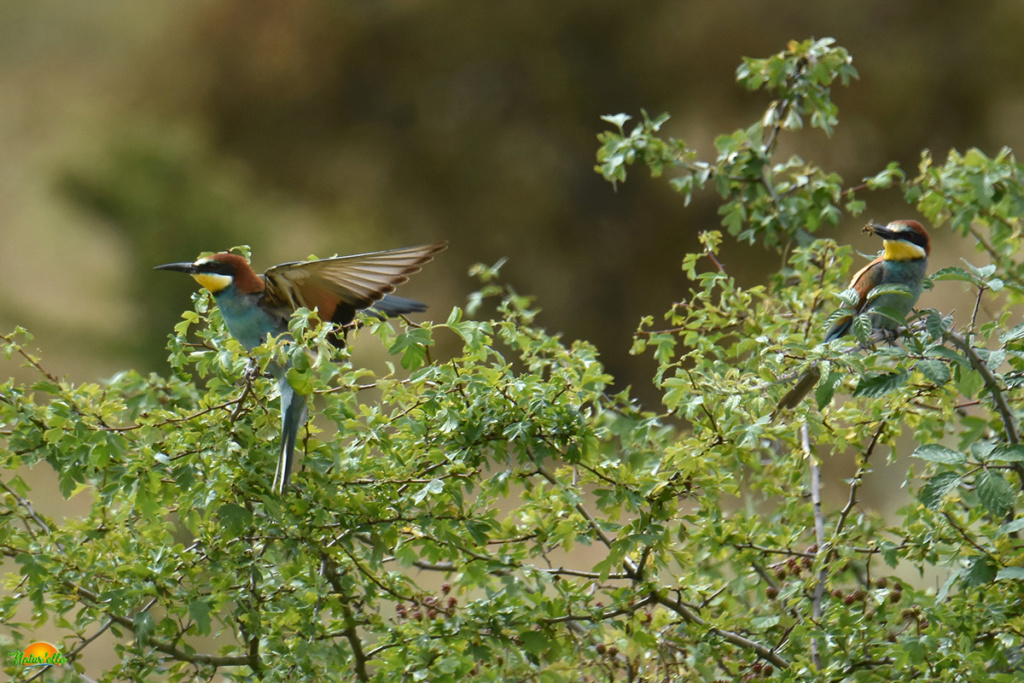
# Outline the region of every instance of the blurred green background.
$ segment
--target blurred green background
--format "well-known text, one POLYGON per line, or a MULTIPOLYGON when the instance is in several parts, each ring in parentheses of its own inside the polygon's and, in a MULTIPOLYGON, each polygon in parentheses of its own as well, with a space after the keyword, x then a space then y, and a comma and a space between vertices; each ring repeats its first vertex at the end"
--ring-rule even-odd
MULTIPOLYGON (((718 226, 713 192, 686 209, 664 182, 637 174, 616 191, 592 170, 602 114, 670 111, 668 132, 711 156, 713 136, 756 121, 768 100, 764 93, 746 93, 733 80, 742 55, 763 56, 782 50, 789 39, 831 36, 851 51, 862 79, 836 92, 841 124, 831 139, 813 130, 783 139, 782 155, 797 153, 842 175, 850 185, 895 159, 913 174, 922 147, 943 159, 948 148, 977 146, 989 153, 1024 142, 1024 4, 1019 2, 853 1, 810 3, 655 1, 640 3, 587 0, 486 2, 197 0, 162 2, 36 0, 0 3, 0 227, 3 233, 0 327, 27 326, 51 369, 77 380, 95 380, 127 366, 163 370, 164 338, 188 302, 192 281, 151 270, 152 266, 243 243, 252 244, 257 269, 307 256, 384 249, 448 238, 452 247, 400 292, 427 301, 441 318, 474 287, 465 274, 471 263, 511 258, 503 273, 518 291, 537 295, 544 326, 596 342, 618 382, 649 392, 649 360, 628 357, 631 334, 642 315, 658 315, 688 287, 677 265, 700 231, 718 226)), ((870 194, 868 213, 826 234, 870 252, 878 246, 856 232, 866 218, 885 220, 913 214, 896 192, 870 194)), ((730 273, 752 285, 779 264, 776 256, 728 241, 723 258, 730 273)), ((945 244, 951 259, 973 247, 945 244)))

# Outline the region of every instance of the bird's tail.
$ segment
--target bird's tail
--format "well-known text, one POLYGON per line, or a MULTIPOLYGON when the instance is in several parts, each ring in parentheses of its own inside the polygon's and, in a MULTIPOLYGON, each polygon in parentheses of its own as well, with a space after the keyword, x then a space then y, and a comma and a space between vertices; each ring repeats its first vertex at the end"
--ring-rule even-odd
MULTIPOLYGON (((415 300, 390 294, 385 296, 379 301, 361 311, 379 320, 385 320, 390 317, 426 311, 428 305, 415 300)), ((348 330, 358 328, 363 325, 360 321, 344 323, 338 331, 331 334, 329 338, 332 344, 342 349, 345 345, 345 335, 348 330)))
POLYGON ((794 408, 798 405, 815 386, 821 377, 821 372, 816 361, 800 378, 790 391, 781 398, 772 414, 772 419, 784 410, 794 408))
POLYGON ((286 376, 282 374, 278 381, 281 399, 282 430, 281 447, 273 488, 278 495, 283 495, 289 484, 295 449, 298 433, 305 422, 307 414, 307 396, 296 393, 288 381, 286 376))
POLYGON ((427 306, 421 302, 403 297, 390 294, 385 296, 365 311, 373 315, 382 318, 410 313, 421 312, 427 310, 427 306))

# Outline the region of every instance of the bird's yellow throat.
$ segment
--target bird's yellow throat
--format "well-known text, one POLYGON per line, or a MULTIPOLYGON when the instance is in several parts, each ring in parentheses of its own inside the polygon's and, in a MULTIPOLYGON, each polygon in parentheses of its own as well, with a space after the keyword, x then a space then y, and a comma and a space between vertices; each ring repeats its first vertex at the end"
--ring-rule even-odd
POLYGON ((215 294, 219 292, 232 284, 232 278, 228 275, 204 273, 199 274, 192 274, 192 277, 203 287, 215 294))
POLYGON ((926 257, 926 252, 922 247, 908 242, 902 241, 884 240, 884 260, 889 261, 896 261, 922 259, 926 257))

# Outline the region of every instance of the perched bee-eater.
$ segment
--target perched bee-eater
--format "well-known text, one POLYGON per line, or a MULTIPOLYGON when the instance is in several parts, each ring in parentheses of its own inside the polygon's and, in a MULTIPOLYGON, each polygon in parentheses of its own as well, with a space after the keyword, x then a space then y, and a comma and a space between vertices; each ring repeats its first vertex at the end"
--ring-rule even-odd
MULTIPOLYGON (((930 251, 930 238, 921 224, 913 220, 898 220, 885 225, 870 223, 863 230, 883 238, 883 251, 879 256, 855 274, 849 287, 858 293, 859 299, 853 310, 859 315, 883 308, 887 314, 871 313, 868 318, 874 330, 894 331, 912 309, 920 295, 926 273, 927 261, 930 251), (884 292, 872 298, 871 290, 883 285, 902 285, 907 291, 884 292)), ((778 403, 775 413, 797 406, 820 379, 820 371, 815 364, 799 379, 797 383, 778 403)), ((823 342, 828 343, 849 333, 854 316, 843 316, 834 322, 827 332, 823 342)))
MULTIPOLYGON (((190 262, 165 264, 155 268, 187 273, 213 294, 229 332, 251 351, 271 337, 287 333, 290 316, 301 306, 316 311, 321 319, 344 327, 353 321, 357 311, 364 310, 381 317, 427 310, 423 303, 389 294, 446 247, 446 242, 415 247, 303 262, 293 262, 277 265, 258 276, 242 256, 231 253, 219 253, 190 262)), ((282 439, 274 486, 275 493, 282 494, 289 484, 297 436, 307 417, 307 397, 295 392, 286 378, 286 369, 274 363, 269 366, 279 385, 282 417, 282 439)))

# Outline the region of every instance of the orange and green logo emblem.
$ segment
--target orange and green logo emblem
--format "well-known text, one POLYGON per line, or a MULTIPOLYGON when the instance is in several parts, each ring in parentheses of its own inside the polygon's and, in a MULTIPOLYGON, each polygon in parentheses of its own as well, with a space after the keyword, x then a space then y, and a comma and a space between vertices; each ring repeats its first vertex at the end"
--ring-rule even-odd
POLYGON ((47 642, 40 641, 31 644, 25 648, 24 652, 12 652, 8 654, 8 658, 15 665, 20 665, 28 667, 60 665, 66 663, 66 658, 59 652, 55 646, 47 642))

